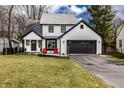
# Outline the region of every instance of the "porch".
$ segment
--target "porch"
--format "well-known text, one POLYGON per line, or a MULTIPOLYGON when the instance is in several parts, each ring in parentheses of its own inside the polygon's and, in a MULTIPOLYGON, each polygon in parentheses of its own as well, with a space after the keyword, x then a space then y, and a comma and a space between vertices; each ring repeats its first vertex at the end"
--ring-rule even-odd
POLYGON ((57 39, 40 39, 36 40, 32 39, 32 40, 27 39, 25 40, 24 41, 25 52, 29 53, 33 54, 31 53, 34 53, 38 54, 36 53, 44 54, 47 55, 45 54, 50 55, 60 55, 61 54, 60 51, 60 41, 57 39))

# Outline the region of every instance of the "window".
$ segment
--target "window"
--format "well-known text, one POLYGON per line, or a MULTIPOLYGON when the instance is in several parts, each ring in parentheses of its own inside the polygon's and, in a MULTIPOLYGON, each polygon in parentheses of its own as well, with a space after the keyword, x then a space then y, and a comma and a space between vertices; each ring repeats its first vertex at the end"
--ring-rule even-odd
POLYGON ((80 29, 83 29, 84 26, 82 25, 80 25, 80 29))
POLYGON ((42 40, 38 40, 38 44, 39 48, 42 48, 42 40))
POLYGON ((29 46, 30 41, 28 40, 26 40, 26 46, 29 46))
POLYGON ((49 26, 49 32, 52 33, 54 32, 54 26, 50 25, 52 26, 49 26))
POLYGON ((122 40, 119 40, 119 46, 121 49, 122 45, 122 40))
POLYGON ((47 40, 47 42, 46 46, 48 50, 54 50, 52 49, 56 48, 56 40, 47 40))
POLYGON ((66 26, 61 26, 61 31, 62 33, 66 32, 66 26))

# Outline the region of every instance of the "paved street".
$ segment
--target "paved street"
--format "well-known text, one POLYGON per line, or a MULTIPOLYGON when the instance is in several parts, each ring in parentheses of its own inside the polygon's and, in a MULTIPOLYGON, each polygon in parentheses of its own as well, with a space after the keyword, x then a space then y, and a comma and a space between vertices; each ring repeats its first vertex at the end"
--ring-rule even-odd
POLYGON ((93 72, 107 83, 113 86, 114 87, 120 88, 124 88, 124 62, 114 62, 107 60, 104 58, 100 56, 92 55, 72 55, 69 57, 75 60, 82 65, 93 72))

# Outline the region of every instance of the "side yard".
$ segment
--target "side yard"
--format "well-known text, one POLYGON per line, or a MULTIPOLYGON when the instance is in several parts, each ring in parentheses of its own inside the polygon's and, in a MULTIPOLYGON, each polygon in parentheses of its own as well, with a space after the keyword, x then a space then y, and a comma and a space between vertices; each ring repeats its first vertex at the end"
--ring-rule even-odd
POLYGON ((86 87, 90 88, 91 87, 109 87, 109 86, 105 84, 102 80, 98 78, 93 74, 84 68, 83 68, 78 64, 73 61, 74 60, 63 58, 44 57, 40 57, 35 55, 6 55, 4 56, 0 55, 0 87, 37 87, 48 87, 46 88, 55 87, 61 87, 65 88, 68 87, 70 88, 75 87, 79 88, 86 87))
POLYGON ((115 52, 111 53, 110 53, 104 57, 106 57, 106 58, 115 62, 124 62, 124 54, 115 52))

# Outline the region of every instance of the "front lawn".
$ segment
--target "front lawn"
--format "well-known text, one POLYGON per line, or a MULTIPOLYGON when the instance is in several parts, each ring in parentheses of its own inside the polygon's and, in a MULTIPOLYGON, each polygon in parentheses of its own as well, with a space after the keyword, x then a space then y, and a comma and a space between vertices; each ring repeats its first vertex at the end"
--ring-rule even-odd
POLYGON ((70 87, 92 87, 110 87, 103 82, 103 81, 87 70, 76 63, 72 60, 64 58, 43 57, 41 57, 34 55, 8 55, 4 56, 0 55, 0 87, 36 87, 34 88, 41 87, 41 88, 45 87, 49 88, 50 87, 65 87, 63 88, 70 87))

